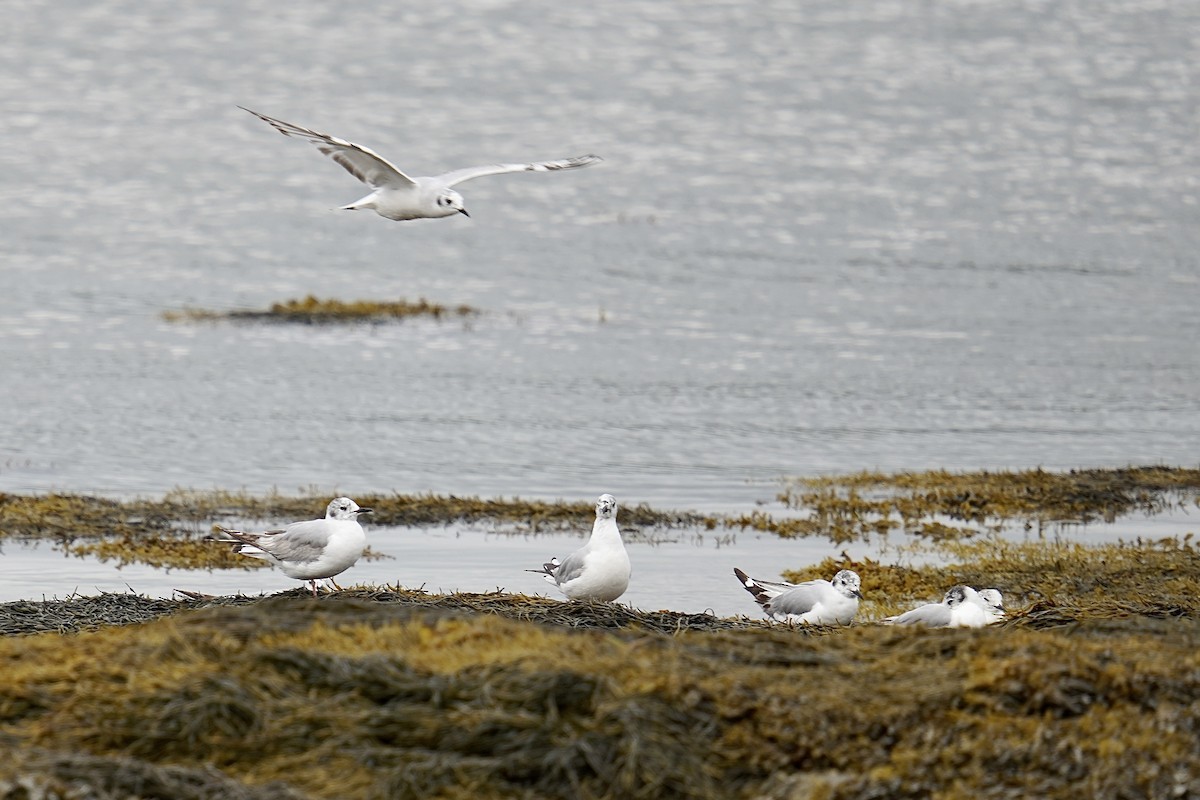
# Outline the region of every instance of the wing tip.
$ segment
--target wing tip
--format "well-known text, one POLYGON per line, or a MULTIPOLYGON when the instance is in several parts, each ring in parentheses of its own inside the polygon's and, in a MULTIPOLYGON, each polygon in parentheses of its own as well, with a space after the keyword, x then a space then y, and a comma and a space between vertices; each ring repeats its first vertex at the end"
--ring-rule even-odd
POLYGON ((580 168, 589 166, 603 162, 604 158, 592 153, 591 153, 567 159, 567 167, 573 167, 580 168))
POLYGON ((740 569, 735 567, 734 574, 742 584, 744 589, 752 595, 755 601, 765 610, 770 612, 769 604, 772 598, 766 589, 740 569))
POLYGON ((735 566, 733 572, 746 589, 753 592, 755 588, 760 588, 756 582, 744 572, 735 566))

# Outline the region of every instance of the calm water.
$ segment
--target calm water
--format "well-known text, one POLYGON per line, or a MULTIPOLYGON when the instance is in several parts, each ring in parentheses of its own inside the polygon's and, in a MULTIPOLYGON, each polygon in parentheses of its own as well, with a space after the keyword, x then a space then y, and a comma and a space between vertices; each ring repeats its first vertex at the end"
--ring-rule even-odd
POLYGON ((1200 446, 1200 4, 1170 2, 678 3, 620 0, 587 9, 552 3, 477 2, 387 7, 242 2, 157 10, 142 3, 23 3, 0 30, 0 134, 0 364, 0 490, 156 495, 172 487, 437 493, 589 499, 607 490, 624 502, 725 512, 773 498, 779 476, 867 469, 1198 464, 1200 446), (603 166, 571 173, 490 177, 461 186, 473 218, 407 223, 331 210, 364 194, 357 182, 307 144, 279 136, 236 104, 350 138, 420 175, 477 163, 601 153, 603 166), (185 306, 250 309, 309 294, 342 299, 416 297, 483 309, 473 321, 330 328, 165 323, 160 313, 185 306))

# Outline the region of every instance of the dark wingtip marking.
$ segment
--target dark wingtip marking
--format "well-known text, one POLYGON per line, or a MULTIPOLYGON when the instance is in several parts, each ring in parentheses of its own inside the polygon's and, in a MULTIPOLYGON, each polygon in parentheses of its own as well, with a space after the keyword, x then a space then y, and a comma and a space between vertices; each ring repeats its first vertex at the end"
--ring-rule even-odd
POLYGON ((766 595, 766 590, 758 584, 744 572, 735 567, 734 570, 735 575, 741 582, 746 590, 751 593, 757 602, 766 608, 770 600, 766 595))
POLYGON ((757 595, 761 589, 752 578, 738 568, 734 567, 734 574, 747 590, 757 595))

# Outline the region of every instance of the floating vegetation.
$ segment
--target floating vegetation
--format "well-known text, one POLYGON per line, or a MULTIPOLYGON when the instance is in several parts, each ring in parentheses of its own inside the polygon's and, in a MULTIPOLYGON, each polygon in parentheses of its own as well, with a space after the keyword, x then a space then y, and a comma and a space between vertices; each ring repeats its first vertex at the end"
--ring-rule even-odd
MULTIPOLYGON (((383 525, 413 527, 459 523, 484 524, 493 529, 518 533, 558 532, 566 530, 590 530, 595 501, 546 501, 498 498, 488 499, 450 495, 393 493, 389 494, 356 494, 354 499, 373 510, 370 522, 383 525)), ((244 493, 217 491, 197 491, 178 489, 166 494, 160 503, 140 501, 133 504, 134 508, 151 509, 170 518, 197 523, 232 517, 255 519, 303 519, 323 510, 328 502, 328 494, 288 496, 275 493, 260 496, 244 493)), ((634 530, 644 527, 670 528, 706 524, 710 518, 683 512, 655 510, 644 503, 621 508, 620 517, 623 527, 634 530)))
POLYGON ((817 636, 779 625, 743 624, 709 630, 690 621, 656 628, 651 617, 607 604, 588 605, 474 595, 438 608, 408 603, 403 596, 334 596, 311 599, 299 590, 263 599, 179 604, 177 612, 148 622, 63 636, 49 633, 0 638, 0 737, 9 756, 0 762, 0 797, 151 798, 433 797, 448 798, 834 798, 1015 797, 1180 797, 1200 794, 1200 708, 1200 628, 1194 618, 1168 614, 1136 620, 1072 618, 1072 609, 1043 603, 995 629, 912 630, 862 624, 817 636), (567 625, 519 619, 520 613, 555 607, 572 616, 567 625), (596 625, 624 614, 628 624, 596 625))
MULTIPOLYGON (((1046 473, 1040 470, 1012 473, 872 473, 794 480, 778 499, 791 509, 807 510, 807 514, 772 515, 762 510, 734 517, 661 510, 641 504, 621 508, 620 521, 623 531, 632 538, 653 536, 649 531, 689 528, 694 530, 753 529, 784 537, 819 536, 837 543, 869 540, 899 531, 937 549, 1018 523, 1030 529, 1056 523, 1108 520, 1136 511, 1154 513, 1181 508, 1200 491, 1200 470, 1160 467, 1046 473), (943 520, 960 521, 966 525, 948 525, 943 520)), ((80 495, 0 495, 0 538, 50 539, 67 552, 126 563, 136 561, 156 566, 188 568, 255 568, 263 565, 202 540, 214 525, 255 519, 276 524, 320 516, 328 501, 328 494, 292 495, 180 490, 167 493, 161 500, 116 500, 80 495)), ((370 522, 386 526, 413 527, 458 523, 485 527, 494 532, 524 534, 589 529, 593 511, 592 501, 544 501, 395 493, 354 495, 361 504, 375 509, 370 522)))
POLYGON ((124 502, 91 496, 50 494, 29 496, 0 493, 0 539, 8 537, 28 540, 41 539, 50 540, 67 553, 80 556, 89 555, 125 563, 139 562, 161 567, 204 568, 251 568, 258 565, 236 555, 230 548, 216 547, 201 540, 200 532, 194 527, 190 530, 178 524, 186 518, 173 513, 170 503, 124 502))
MULTIPOLYGON (((222 491, 200 492, 175 489, 160 500, 115 500, 82 495, 32 495, 0 494, 0 538, 48 539, 70 554, 126 563, 139 562, 153 566, 194 569, 217 568, 254 569, 267 563, 239 556, 229 547, 216 546, 205 538, 215 524, 228 524, 228 520, 263 520, 278 523, 320 517, 328 504, 328 495, 286 496, 275 493, 260 496, 222 491)), ((375 509, 370 521, 380 525, 411 527, 460 523, 487 526, 493 530, 527 534, 570 530, 589 531, 595 508, 591 502, 548 502, 517 499, 485 499, 453 496, 388 494, 355 496, 360 504, 375 509)), ((622 527, 634 537, 641 528, 666 528, 703 525, 707 518, 685 513, 660 511, 641 504, 621 509, 622 527)))
POLYGON ((430 302, 422 298, 415 302, 403 300, 391 301, 355 301, 347 302, 334 299, 321 299, 311 295, 303 299, 293 299, 273 304, 268 310, 248 310, 218 311, 191 308, 163 312, 162 317, 168 322, 192 322, 224 320, 282 322, 313 324, 327 324, 349 322, 374 322, 401 319, 417 316, 426 316, 438 319, 448 316, 466 317, 478 314, 478 310, 466 304, 450 307, 430 302))
POLYGON ((838 543, 861 540, 898 530, 934 541, 960 539, 1015 523, 1040 530, 1055 524, 1084 524, 1102 520, 1109 522, 1133 512, 1152 514, 1183 507, 1200 493, 1200 469, 1154 466, 1050 472, 1041 470, 958 473, 938 471, 890 473, 865 472, 842 476, 792 479, 778 499, 789 507, 811 510, 806 518, 777 520, 760 513, 733 521, 744 527, 773 532, 783 536, 825 536, 838 543), (945 524, 941 519, 967 523, 960 526, 945 524))

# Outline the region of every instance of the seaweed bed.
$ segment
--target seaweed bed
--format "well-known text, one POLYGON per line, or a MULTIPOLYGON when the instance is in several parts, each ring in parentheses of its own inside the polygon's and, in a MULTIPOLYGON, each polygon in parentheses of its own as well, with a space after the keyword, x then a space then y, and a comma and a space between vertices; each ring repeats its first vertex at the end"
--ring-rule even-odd
POLYGON ((979 630, 902 630, 873 625, 813 630, 497 595, 432 596, 400 592, 350 592, 314 599, 299 590, 265 598, 153 601, 128 595, 76 598, 47 608, 39 620, 26 604, 8 604, 0 614, 27 619, 29 629, 70 629, 102 619, 129 623, 68 635, 44 633, 0 638, 0 736, 11 756, 0 763, 0 798, 582 797, 645 798, 1194 797, 1200 790, 1200 646, 1193 609, 1143 607, 1138 613, 1037 604, 996 628, 979 630))
MULTIPOLYGON (((266 597, 151 599, 127 593, 0 605, 0 743, 11 757, 0 761, 0 800, 144 798, 755 798, 1200 798, 1200 550, 1190 537, 1093 546, 1034 537, 1021 543, 974 533, 933 539, 947 560, 934 566, 900 566, 842 556, 786 574, 796 580, 850 566, 860 573, 867 598, 857 624, 844 628, 796 628, 748 620, 495 594, 436 595, 390 587, 353 589, 313 599, 302 588, 266 597), (898 629, 870 622, 896 607, 932 598, 956 581, 1002 588, 1011 616, 998 626, 973 630, 898 629)), ((301 499, 177 495, 141 506, 77 497, 0 497, 0 532, 72 540, 82 519, 99 530, 120 523, 113 540, 227 515, 301 518, 312 511, 301 499)), ((578 523, 590 515, 590 503, 543 505, 451 498, 456 520, 503 518, 526 529, 578 523)), ((1047 493, 1040 504, 1018 504, 1023 491, 998 490, 980 519, 1051 519, 1062 507, 1047 493)), ((395 510, 431 521, 447 498, 397 498, 395 510)), ((623 508, 644 525, 708 524, 705 518, 623 508)), ((1136 508, 1153 507, 1178 486, 1125 492, 1136 508)), ((857 476, 834 493, 849 500, 858 491, 857 476)), ((979 483, 1011 483, 1007 478, 975 476, 979 483)), ((893 499, 909 497, 892 476, 893 499)), ((1108 503, 1122 491, 1096 491, 1108 503)))

